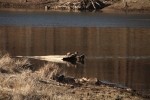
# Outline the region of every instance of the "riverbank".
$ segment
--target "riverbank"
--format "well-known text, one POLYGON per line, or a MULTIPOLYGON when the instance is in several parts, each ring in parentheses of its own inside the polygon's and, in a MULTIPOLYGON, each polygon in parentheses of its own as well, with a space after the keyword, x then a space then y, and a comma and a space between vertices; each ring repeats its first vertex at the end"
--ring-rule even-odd
POLYGON ((17 9, 34 10, 52 11, 56 10, 55 11, 59 10, 60 11, 76 11, 89 10, 91 11, 100 9, 101 11, 106 12, 122 12, 126 11, 133 12, 131 11, 140 12, 150 12, 150 1, 148 0, 126 0, 126 2, 125 2, 118 0, 105 0, 102 2, 94 2, 94 0, 91 4, 91 2, 84 2, 77 0, 58 0, 60 1, 54 0, 41 0, 43 1, 25 0, 24 1, 22 0, 21 2, 16 0, 12 2, 13 1, 8 0, 4 1, 5 0, 0 0, 0 7, 1 11, 3 8, 4 10, 9 9, 17 9))
POLYGON ((126 0, 126 2, 120 1, 121 2, 117 2, 101 10, 104 12, 114 12, 115 13, 124 11, 122 12, 132 12, 145 13, 143 12, 149 13, 150 11, 150 1, 148 0, 126 0))
POLYGON ((61 73, 61 69, 57 64, 48 62, 44 62, 39 64, 33 60, 25 58, 12 58, 7 54, 3 55, 0 55, 0 99, 12 99, 19 100, 30 99, 34 100, 39 99, 43 99, 70 100, 88 100, 86 99, 92 100, 90 99, 97 100, 126 100, 124 99, 131 100, 139 100, 148 99, 150 98, 148 95, 140 94, 137 92, 129 88, 121 87, 115 84, 105 83, 95 78, 96 79, 90 79, 84 78, 78 79, 67 76, 62 75, 61 73))

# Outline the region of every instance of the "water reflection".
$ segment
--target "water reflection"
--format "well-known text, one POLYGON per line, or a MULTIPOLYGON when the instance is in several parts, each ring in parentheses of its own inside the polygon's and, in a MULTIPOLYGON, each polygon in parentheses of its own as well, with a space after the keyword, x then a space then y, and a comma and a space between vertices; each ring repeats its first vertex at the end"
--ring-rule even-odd
POLYGON ((78 77, 96 77, 102 80, 111 81, 109 82, 119 83, 131 87, 135 89, 145 89, 145 91, 149 91, 150 87, 150 80, 147 76, 149 75, 150 71, 150 46, 149 48, 150 40, 150 29, 146 28, 94 28, 96 27, 90 28, 91 27, 85 28, 61 27, 57 28, 53 27, 18 27, 0 26, 0 50, 4 50, 9 52, 14 56, 18 55, 27 56, 55 55, 60 55, 65 54, 69 51, 71 52, 78 51, 86 55, 86 59, 85 64, 78 64, 75 66, 69 66, 68 68, 66 64, 59 64, 63 69, 63 73, 71 76, 78 77))

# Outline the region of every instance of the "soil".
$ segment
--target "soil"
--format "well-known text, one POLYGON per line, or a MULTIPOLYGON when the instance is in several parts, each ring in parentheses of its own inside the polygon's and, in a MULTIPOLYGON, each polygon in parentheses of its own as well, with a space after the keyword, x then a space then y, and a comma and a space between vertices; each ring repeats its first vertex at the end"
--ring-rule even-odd
POLYGON ((80 100, 92 100, 90 99, 95 100, 146 100, 150 99, 149 95, 147 95, 141 94, 136 91, 129 88, 124 87, 120 87, 115 84, 110 83, 106 83, 102 82, 101 81, 96 79, 97 78, 93 79, 89 79, 83 78, 79 79, 74 79, 75 80, 76 80, 75 83, 71 81, 68 81, 73 79, 73 78, 69 78, 64 76, 63 80, 59 81, 57 80, 55 81, 59 82, 60 86, 65 86, 66 88, 67 89, 63 91, 67 91, 67 94, 73 95, 80 98, 80 100))

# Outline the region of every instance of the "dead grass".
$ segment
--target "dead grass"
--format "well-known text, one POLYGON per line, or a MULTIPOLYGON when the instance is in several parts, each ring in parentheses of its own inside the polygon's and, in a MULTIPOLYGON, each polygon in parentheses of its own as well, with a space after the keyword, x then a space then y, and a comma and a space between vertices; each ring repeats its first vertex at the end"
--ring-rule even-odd
POLYGON ((16 60, 11 58, 10 58, 9 54, 4 54, 6 55, 1 56, 0 61, 0 72, 3 73, 14 73, 18 72, 18 73, 25 70, 23 69, 30 64, 28 60, 28 59, 25 58, 16 60))
MULTIPOLYGON (((0 100, 13 100, 25 100, 23 99, 30 100, 38 100, 36 99, 45 100, 69 100, 69 99, 73 100, 76 98, 72 96, 70 96, 67 94, 62 95, 60 92, 64 92, 62 88, 58 85, 60 84, 51 79, 56 75, 58 71, 58 67, 56 64, 52 63, 48 63, 44 65, 38 71, 32 72, 32 70, 28 69, 26 69, 26 65, 30 64, 29 60, 24 58, 16 60, 11 58, 8 53, 5 55, 1 56, 0 61, 0 100)), ((64 88, 65 90, 65 87, 64 88)))
POLYGON ((55 75, 56 77, 56 73, 57 74, 59 69, 57 68, 59 68, 56 64, 52 63, 52 65, 50 62, 49 64, 45 64, 39 71, 36 72, 40 75, 40 78, 45 79, 50 79, 54 77, 55 75))

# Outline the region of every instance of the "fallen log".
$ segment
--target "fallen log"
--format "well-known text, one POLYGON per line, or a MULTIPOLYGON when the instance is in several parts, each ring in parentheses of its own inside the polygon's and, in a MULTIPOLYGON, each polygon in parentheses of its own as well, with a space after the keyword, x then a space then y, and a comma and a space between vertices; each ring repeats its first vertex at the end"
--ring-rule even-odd
POLYGON ((79 62, 80 63, 84 64, 84 60, 85 56, 82 54, 83 55, 79 55, 75 52, 76 53, 72 53, 68 55, 69 54, 65 55, 53 55, 39 56, 15 56, 18 57, 22 57, 35 59, 48 61, 52 62, 61 63, 65 63, 69 62, 73 64, 75 64, 79 62))
POLYGON ((96 9, 96 7, 93 0, 90 0, 91 3, 94 9, 96 9))
POLYGON ((60 63, 67 63, 61 59, 65 58, 63 57, 66 57, 66 55, 48 55, 44 56, 15 56, 18 57, 22 57, 34 59, 47 61, 51 62, 60 63))
POLYGON ((104 3, 100 0, 82 0, 81 3, 80 11, 81 10, 96 10, 101 9, 109 5, 104 3))

